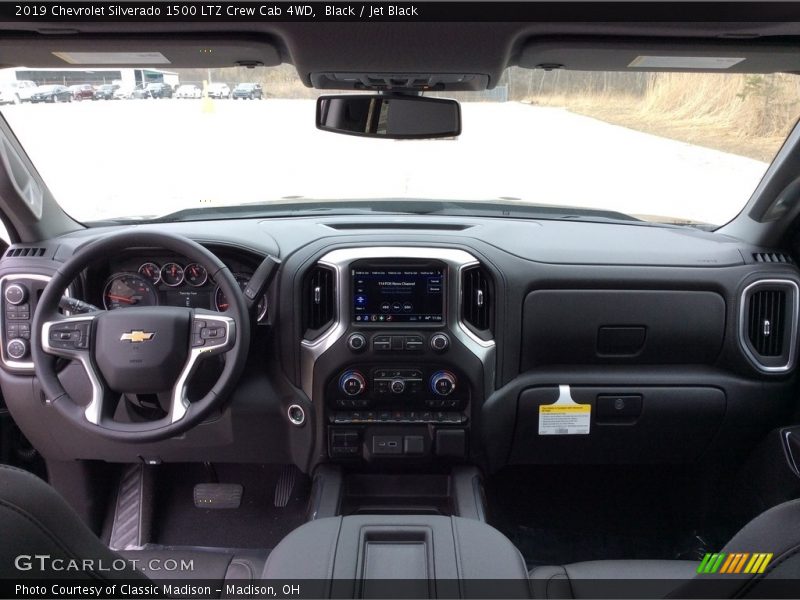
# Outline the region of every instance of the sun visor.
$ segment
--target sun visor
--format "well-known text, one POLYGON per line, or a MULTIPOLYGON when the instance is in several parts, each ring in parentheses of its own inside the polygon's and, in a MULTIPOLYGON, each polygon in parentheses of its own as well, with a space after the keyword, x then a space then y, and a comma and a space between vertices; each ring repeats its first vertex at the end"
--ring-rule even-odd
POLYGON ((238 66, 275 66, 281 63, 280 55, 275 45, 263 39, 205 37, 196 39, 188 38, 164 38, 149 36, 145 38, 123 38, 52 36, 23 37, 0 37, 0 63, 4 66, 16 66, 56 68, 105 67, 166 67, 183 68, 199 67, 212 68, 238 66))
POLYGON ((564 39, 535 40, 525 43, 520 52, 519 66, 526 68, 559 68, 584 71, 657 71, 700 72, 767 73, 778 72, 800 72, 800 45, 776 44, 767 44, 752 40, 745 42, 712 42, 697 40, 666 40, 636 39, 614 40, 587 38, 568 38, 564 39))

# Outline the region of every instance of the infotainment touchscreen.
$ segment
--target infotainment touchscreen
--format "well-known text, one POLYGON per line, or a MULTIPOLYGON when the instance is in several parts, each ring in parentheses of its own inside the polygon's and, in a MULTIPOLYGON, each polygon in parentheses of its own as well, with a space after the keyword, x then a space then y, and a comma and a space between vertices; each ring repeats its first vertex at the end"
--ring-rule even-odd
POLYGON ((444 270, 440 268, 410 268, 406 267, 390 268, 353 268, 352 318, 355 322, 386 323, 439 323, 443 321, 444 294, 444 270))

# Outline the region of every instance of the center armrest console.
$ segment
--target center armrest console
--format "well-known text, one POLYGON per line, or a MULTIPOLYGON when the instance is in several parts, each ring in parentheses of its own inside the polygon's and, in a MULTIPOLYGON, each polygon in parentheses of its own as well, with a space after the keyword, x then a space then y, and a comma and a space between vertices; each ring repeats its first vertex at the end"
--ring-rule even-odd
POLYGON ((262 576, 271 580, 303 580, 305 588, 300 590, 303 597, 338 598, 384 597, 457 598, 478 597, 529 598, 530 594, 526 564, 518 550, 503 534, 481 521, 456 517, 432 516, 367 515, 326 518, 308 522, 291 533, 271 552, 262 576))

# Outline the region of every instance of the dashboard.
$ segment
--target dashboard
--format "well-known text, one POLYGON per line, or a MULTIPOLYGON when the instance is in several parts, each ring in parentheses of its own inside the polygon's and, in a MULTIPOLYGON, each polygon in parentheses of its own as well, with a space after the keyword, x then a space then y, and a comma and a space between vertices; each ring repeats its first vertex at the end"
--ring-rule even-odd
MULTIPOLYGON (((511 464, 696 464, 708 456, 727 457, 729 448, 751 448, 790 408, 795 392, 800 294, 800 273, 788 257, 767 261, 765 249, 710 233, 683 228, 535 220, 361 215, 299 218, 173 223, 149 226, 191 238, 217 254, 243 286, 267 255, 281 258, 280 271, 260 301, 247 362, 236 389, 217 415, 178 438, 132 446, 86 435, 65 425, 39 400, 31 362, 9 356, 7 345, 18 338, 36 307, 36 297, 55 269, 88 241, 117 230, 113 227, 83 230, 37 246, 0 262, 1 387, 15 419, 38 449, 60 459, 90 458, 126 462, 145 456, 164 461, 292 462, 307 471, 324 462, 342 463, 354 469, 378 469, 468 462, 492 471, 511 464), (584 407, 586 421, 565 424, 547 417, 564 398, 584 407), (26 284, 25 300, 11 287, 26 284)), ((68 293, 109 310, 153 304, 225 310, 225 299, 207 273, 187 259, 155 248, 133 249, 89 267, 68 293)), ((87 386, 80 365, 68 365, 60 373, 65 388, 87 386)))

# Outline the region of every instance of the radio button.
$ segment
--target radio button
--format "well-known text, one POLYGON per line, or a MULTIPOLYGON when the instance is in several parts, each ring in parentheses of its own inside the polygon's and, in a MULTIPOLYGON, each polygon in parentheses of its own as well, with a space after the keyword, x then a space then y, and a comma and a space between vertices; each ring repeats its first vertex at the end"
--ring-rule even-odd
POLYGON ((437 352, 443 352, 449 347, 450 343, 449 337, 445 334, 441 333, 437 333, 431 337, 430 341, 430 345, 433 350, 437 352))

